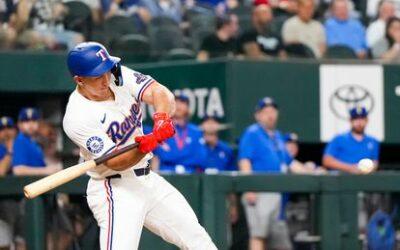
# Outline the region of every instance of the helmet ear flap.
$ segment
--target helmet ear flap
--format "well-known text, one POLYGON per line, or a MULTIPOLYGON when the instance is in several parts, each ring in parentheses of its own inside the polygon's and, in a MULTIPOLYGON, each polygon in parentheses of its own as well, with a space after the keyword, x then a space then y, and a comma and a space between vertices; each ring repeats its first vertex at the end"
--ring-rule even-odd
POLYGON ((111 73, 114 75, 115 79, 114 82, 116 85, 117 86, 121 86, 123 85, 123 81, 121 69, 121 65, 122 64, 118 63, 111 69, 111 73))

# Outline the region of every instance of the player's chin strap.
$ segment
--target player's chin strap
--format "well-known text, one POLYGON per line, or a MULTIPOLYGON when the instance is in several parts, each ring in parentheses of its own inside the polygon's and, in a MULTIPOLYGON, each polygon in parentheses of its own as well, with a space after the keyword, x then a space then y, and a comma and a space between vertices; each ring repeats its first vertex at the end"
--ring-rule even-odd
POLYGON ((111 71, 115 78, 114 82, 116 85, 117 86, 122 86, 123 84, 123 80, 121 70, 121 65, 122 64, 118 63, 111 69, 111 71))

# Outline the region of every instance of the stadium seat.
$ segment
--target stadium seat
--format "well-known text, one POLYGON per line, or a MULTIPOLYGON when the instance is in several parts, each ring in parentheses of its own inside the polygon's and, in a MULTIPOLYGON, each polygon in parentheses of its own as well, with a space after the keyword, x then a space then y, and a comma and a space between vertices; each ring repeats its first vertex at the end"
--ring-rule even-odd
POLYGON ((124 61, 137 62, 145 62, 149 60, 150 54, 150 43, 148 38, 143 35, 139 34, 129 34, 124 36, 114 41, 111 45, 111 50, 115 55, 123 57, 124 61))
POLYGON ((91 39, 92 23, 92 19, 90 7, 85 4, 85 3, 78 1, 70 1, 63 4, 69 9, 67 10, 69 10, 67 14, 64 19, 64 24, 66 28, 66 29, 76 31, 82 33, 87 39, 91 39))
POLYGON ((105 35, 109 41, 113 42, 117 39, 124 35, 131 34, 138 34, 139 32, 137 28, 136 27, 135 21, 133 18, 124 16, 113 16, 105 21, 104 26, 104 31, 105 35))
POLYGON ((150 32, 150 42, 152 50, 154 56, 162 56, 166 54, 170 50, 176 48, 183 48, 185 47, 184 43, 184 39, 182 31, 177 27, 169 26, 164 27, 152 28, 150 32))
POLYGON ((196 55, 194 51, 189 49, 181 48, 177 48, 169 51, 168 52, 164 57, 163 60, 168 60, 172 61, 179 60, 186 60, 195 59, 196 57, 196 55))
POLYGON ((168 17, 156 17, 151 20, 150 28, 156 26, 154 27, 159 27, 164 26, 162 27, 169 26, 173 26, 178 27, 179 25, 176 21, 168 17))
POLYGON ((303 44, 299 43, 292 43, 294 44, 289 44, 284 47, 286 48, 284 48, 290 58, 315 58, 315 55, 311 49, 307 46, 303 44))
POLYGON ((334 46, 328 47, 324 57, 330 59, 357 59, 357 56, 355 52, 350 48, 344 45, 336 45, 334 46))

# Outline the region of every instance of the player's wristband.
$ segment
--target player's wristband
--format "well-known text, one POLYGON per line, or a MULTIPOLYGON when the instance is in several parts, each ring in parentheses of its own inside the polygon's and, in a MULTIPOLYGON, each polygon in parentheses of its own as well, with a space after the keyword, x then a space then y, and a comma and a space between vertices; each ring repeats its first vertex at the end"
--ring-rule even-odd
POLYGON ((169 113, 163 112, 157 112, 153 114, 153 120, 156 121, 162 120, 166 120, 170 118, 168 114, 169 113))

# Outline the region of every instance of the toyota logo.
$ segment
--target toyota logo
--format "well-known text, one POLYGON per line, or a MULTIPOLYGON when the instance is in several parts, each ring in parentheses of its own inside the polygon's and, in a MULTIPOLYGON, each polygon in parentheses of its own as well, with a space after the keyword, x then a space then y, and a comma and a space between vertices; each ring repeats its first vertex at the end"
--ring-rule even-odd
POLYGON ((344 85, 339 88, 334 92, 330 98, 330 107, 335 116, 341 119, 345 120, 349 120, 349 110, 354 107, 359 106, 365 107, 369 114, 373 110, 374 106, 374 100, 372 95, 368 91, 368 90, 358 85, 344 85))

